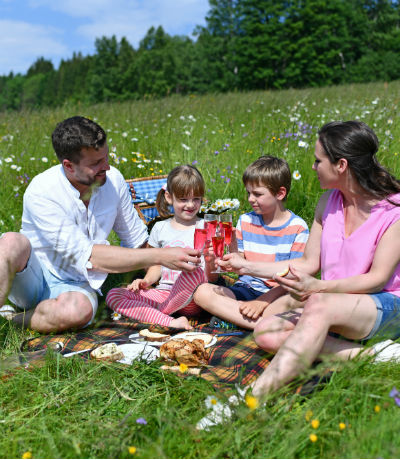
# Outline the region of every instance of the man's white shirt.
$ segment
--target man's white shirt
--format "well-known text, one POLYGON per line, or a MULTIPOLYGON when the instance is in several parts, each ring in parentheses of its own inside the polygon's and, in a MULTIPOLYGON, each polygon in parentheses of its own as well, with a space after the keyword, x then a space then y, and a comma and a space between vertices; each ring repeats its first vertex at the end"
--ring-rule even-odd
POLYGON ((94 188, 87 209, 80 198, 80 194, 67 179, 61 164, 47 170, 33 178, 24 195, 21 233, 27 236, 41 263, 55 276, 66 281, 88 281, 92 289, 99 289, 108 275, 91 269, 88 263, 94 244, 110 244, 107 240, 111 230, 115 231, 121 241, 122 246, 133 248, 139 247, 148 240, 147 227, 139 217, 131 202, 130 196, 123 175, 113 166, 107 173, 107 180, 103 186, 94 188))

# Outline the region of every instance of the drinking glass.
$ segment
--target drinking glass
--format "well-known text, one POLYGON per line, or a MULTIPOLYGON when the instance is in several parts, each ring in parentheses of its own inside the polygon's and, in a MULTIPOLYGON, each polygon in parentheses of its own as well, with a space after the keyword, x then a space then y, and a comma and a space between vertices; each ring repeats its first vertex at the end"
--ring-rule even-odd
POLYGON ((204 217, 205 227, 207 230, 207 242, 211 242, 212 238, 215 234, 218 223, 218 216, 214 214, 205 214, 204 217))
POLYGON ((195 225, 194 238, 194 249, 198 250, 203 254, 204 249, 207 238, 207 230, 205 227, 205 221, 202 219, 197 221, 195 225))
POLYGON ((229 245, 231 244, 232 236, 232 215, 230 214, 224 213, 219 216, 220 218, 220 226, 222 226, 224 230, 224 242, 227 249, 226 253, 229 253, 229 245))
MULTIPOLYGON (((224 229, 221 225, 216 227, 215 235, 211 237, 213 249, 216 258, 222 258, 224 254, 224 229)), ((218 268, 214 271, 211 273, 225 273, 218 265, 218 268)))

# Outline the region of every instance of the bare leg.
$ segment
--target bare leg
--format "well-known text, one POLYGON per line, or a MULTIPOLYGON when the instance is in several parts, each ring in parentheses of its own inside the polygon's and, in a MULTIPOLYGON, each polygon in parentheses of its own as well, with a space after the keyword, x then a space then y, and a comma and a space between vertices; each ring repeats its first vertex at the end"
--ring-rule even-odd
POLYGON ((366 295, 342 294, 315 294, 309 298, 300 317, 282 325, 281 318, 271 317, 264 320, 256 329, 256 342, 264 349, 271 351, 278 351, 268 367, 254 384, 253 391, 256 396, 260 396, 280 387, 298 375, 314 361, 320 353, 334 352, 343 359, 349 359, 359 352, 361 348, 358 344, 352 344, 343 340, 336 342, 334 338, 326 339, 329 330, 343 334, 351 339, 360 339, 368 335, 376 319, 376 307, 372 298, 366 295))
POLYGON ((0 303, 1 307, 5 303, 12 284, 12 282, 16 273, 24 269, 29 259, 31 248, 29 241, 25 236, 19 233, 10 232, 3 235, 0 239, 0 303))
MULTIPOLYGON (((204 309, 212 314, 246 329, 253 329, 262 318, 260 317, 253 319, 246 316, 241 313, 240 308, 245 302, 236 300, 234 293, 230 289, 212 284, 203 284, 199 286, 194 295, 194 301, 204 309)), ((263 317, 274 315, 297 307, 300 303, 295 301, 288 295, 284 295, 269 303, 270 299, 268 301, 264 300, 268 305, 263 312, 263 317)), ((252 301, 257 303, 258 300, 252 301)), ((261 299, 259 302, 262 303, 261 299)))
MULTIPOLYGON (((92 318, 93 310, 92 304, 86 295, 80 292, 66 292, 61 294, 56 298, 41 301, 33 311, 30 323, 30 327, 35 330, 42 333, 57 332, 75 328, 81 328, 87 324, 92 318)), ((24 316, 24 313, 19 314, 24 316)))
POLYGON ((238 325, 238 326, 249 329, 253 329, 257 321, 244 317, 239 310, 239 303, 236 299, 232 291, 224 287, 206 283, 199 286, 194 295, 194 301, 204 309, 214 315, 238 325))

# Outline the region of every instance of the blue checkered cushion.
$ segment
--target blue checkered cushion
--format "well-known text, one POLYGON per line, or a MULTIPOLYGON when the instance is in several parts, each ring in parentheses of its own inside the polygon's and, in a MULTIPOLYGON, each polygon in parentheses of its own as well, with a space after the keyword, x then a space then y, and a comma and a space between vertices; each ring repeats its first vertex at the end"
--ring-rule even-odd
POLYGON ((132 203, 144 203, 153 207, 146 208, 146 206, 140 208, 147 221, 147 222, 154 218, 158 216, 158 212, 155 207, 155 203, 158 192, 167 181, 167 178, 161 178, 163 179, 144 180, 142 181, 127 183, 128 190, 131 192, 130 185, 134 187, 136 194, 136 199, 132 199, 132 203))

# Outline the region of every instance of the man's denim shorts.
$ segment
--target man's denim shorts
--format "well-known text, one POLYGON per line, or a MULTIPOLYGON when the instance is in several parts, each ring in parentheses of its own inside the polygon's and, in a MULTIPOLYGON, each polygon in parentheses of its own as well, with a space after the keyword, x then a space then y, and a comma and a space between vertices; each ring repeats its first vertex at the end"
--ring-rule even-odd
POLYGON ((375 302, 377 309, 377 317, 374 325, 371 331, 363 340, 368 340, 374 337, 383 337, 393 339, 400 337, 400 297, 399 297, 387 292, 382 292, 374 294, 369 294, 375 302))
POLYGON ((237 300, 242 301, 248 301, 253 300, 257 298, 265 292, 259 291, 244 283, 240 282, 236 282, 233 286, 227 286, 227 288, 231 290, 234 294, 237 300))
POLYGON ((39 260, 32 249, 28 263, 24 270, 16 274, 8 297, 12 303, 23 309, 31 309, 36 307, 38 303, 43 300, 56 298, 61 294, 65 292, 80 292, 86 295, 91 303, 93 310, 92 318, 89 324, 93 319, 96 313, 98 305, 97 293, 92 289, 88 283, 83 282, 65 281, 58 278, 48 271, 46 267, 42 266, 39 260))

